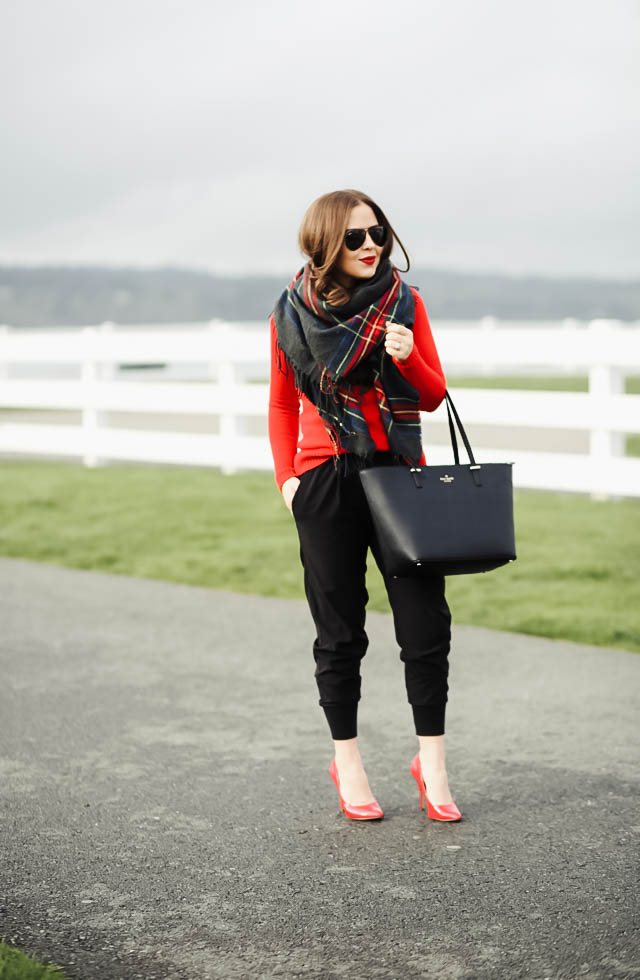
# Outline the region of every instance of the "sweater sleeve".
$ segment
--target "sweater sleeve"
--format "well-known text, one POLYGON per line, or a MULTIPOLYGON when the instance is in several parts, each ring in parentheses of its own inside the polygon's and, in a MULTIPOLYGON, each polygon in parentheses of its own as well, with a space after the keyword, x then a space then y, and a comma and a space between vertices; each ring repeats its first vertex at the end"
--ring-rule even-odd
POLYGON ((445 398, 446 380, 437 352, 424 302, 418 291, 412 287, 415 301, 415 315, 413 331, 414 345, 411 353, 405 361, 393 359, 401 374, 419 391, 420 397, 419 408, 423 411, 433 412, 445 398))
POLYGON ((296 476, 294 465, 294 458, 296 454, 299 434, 299 421, 300 403, 292 370, 288 370, 277 347, 277 337, 273 315, 270 320, 271 353, 268 419, 268 432, 274 464, 275 478, 279 490, 287 479, 296 476))

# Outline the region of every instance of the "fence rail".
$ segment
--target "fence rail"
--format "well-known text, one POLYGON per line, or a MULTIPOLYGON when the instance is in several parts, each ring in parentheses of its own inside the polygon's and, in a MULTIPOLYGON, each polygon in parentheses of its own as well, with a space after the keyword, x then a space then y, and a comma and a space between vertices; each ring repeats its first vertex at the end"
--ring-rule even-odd
MULTIPOLYGON (((217 466, 226 471, 272 468, 272 459, 266 436, 247 433, 245 419, 267 417, 268 331, 263 324, 232 324, 215 322, 168 327, 116 327, 112 324, 65 330, 0 329, 0 453, 80 458, 88 467, 112 460, 217 466), (209 416, 218 420, 217 432, 179 432, 117 427, 110 423, 110 412, 182 416, 209 416), (6 410, 73 411, 80 414, 79 425, 14 420, 6 410), (181 367, 188 365, 195 380, 181 380, 181 367), (37 377, 14 377, 15 371, 27 369, 37 377), (72 376, 47 377, 56 368, 72 376), (178 380, 165 380, 170 367, 178 380), (142 365, 159 365, 154 373, 142 365)), ((494 320, 475 327, 455 325, 433 330, 445 373, 495 373, 586 372, 590 381, 588 393, 450 388, 464 423, 508 428, 516 426, 540 430, 580 430, 589 432, 589 453, 539 452, 473 445, 478 461, 513 460, 515 486, 585 492, 601 495, 640 496, 640 459, 624 456, 625 434, 640 434, 640 395, 624 393, 625 374, 640 373, 640 325, 624 326, 613 320, 595 320, 583 326, 571 320, 553 327, 500 327, 494 320)), ((451 449, 444 446, 432 446, 425 440, 428 463, 451 462, 451 449)), ((444 405, 424 418, 446 420, 444 405)))

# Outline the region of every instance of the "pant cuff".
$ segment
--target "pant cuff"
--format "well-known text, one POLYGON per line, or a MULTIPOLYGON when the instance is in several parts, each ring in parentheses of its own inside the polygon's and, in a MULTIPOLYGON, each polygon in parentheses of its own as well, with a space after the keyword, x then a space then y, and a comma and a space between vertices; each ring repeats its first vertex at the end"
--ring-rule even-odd
POLYGON ((357 737, 357 721, 358 701, 354 702, 347 702, 334 705, 322 705, 329 726, 333 740, 342 740, 351 739, 357 737))
POLYGON ((441 735, 445 733, 445 721, 446 701, 445 703, 433 705, 420 705, 412 704, 412 708, 416 733, 418 735, 428 736, 441 735))

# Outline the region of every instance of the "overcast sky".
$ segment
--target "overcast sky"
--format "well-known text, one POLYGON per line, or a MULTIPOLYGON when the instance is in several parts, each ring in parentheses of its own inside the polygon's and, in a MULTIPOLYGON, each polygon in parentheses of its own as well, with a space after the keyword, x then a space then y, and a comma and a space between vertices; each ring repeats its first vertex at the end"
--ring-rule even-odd
POLYGON ((381 203, 416 264, 471 271, 636 277, 640 275, 640 1, 634 0, 324 0, 312 4, 301 0, 7 0, 0 6, 0 32, 3 39, 0 97, 4 133, 0 190, 0 262, 194 266, 220 272, 293 272, 303 263, 296 242, 297 229, 306 206, 323 192, 344 187, 362 189, 381 203))

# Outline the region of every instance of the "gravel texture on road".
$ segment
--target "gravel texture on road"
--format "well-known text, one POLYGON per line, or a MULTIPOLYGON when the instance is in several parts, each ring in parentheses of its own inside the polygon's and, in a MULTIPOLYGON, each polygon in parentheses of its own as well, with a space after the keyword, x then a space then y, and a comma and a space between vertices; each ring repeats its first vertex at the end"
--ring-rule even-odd
POLYGON ((0 934, 4 940, 61 965, 72 980, 191 980, 298 977, 319 980, 446 980, 620 978, 640 977, 638 922, 638 703, 640 660, 638 654, 454 625, 447 721, 447 760, 451 788, 464 820, 454 824, 432 822, 421 812, 409 764, 417 748, 390 616, 370 613, 367 622, 371 644, 364 661, 359 741, 373 791, 386 812, 383 822, 357 823, 343 817, 328 771, 333 749, 313 678, 313 625, 305 604, 0 558, 0 869, 0 934))

